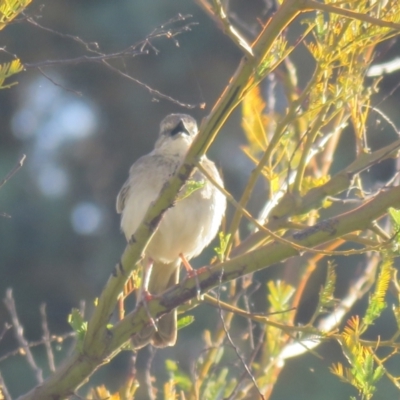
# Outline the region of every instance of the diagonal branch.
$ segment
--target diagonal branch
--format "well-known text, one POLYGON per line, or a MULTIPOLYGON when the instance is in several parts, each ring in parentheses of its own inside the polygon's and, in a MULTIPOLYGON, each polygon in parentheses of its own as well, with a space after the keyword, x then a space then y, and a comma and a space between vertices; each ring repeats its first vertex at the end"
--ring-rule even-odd
MULTIPOLYGON (((326 243, 352 232, 367 229, 369 225, 369 221, 377 219, 385 215, 388 207, 400 208, 400 187, 395 187, 382 192, 368 202, 353 210, 336 217, 321 221, 315 225, 291 235, 290 240, 302 246, 313 247, 326 243)), ((242 276, 264 269, 298 254, 294 248, 287 244, 277 242, 273 242, 258 249, 217 265, 202 269, 197 281, 202 292, 206 292, 224 283, 242 276)), ((196 279, 192 277, 175 286, 163 294, 160 299, 154 299, 147 303, 151 314, 158 318, 179 305, 195 298, 197 292, 196 279)), ((148 316, 143 306, 139 306, 113 328, 110 332, 111 337, 109 352, 115 351, 121 343, 125 343, 132 335, 138 332, 148 324, 148 316)))

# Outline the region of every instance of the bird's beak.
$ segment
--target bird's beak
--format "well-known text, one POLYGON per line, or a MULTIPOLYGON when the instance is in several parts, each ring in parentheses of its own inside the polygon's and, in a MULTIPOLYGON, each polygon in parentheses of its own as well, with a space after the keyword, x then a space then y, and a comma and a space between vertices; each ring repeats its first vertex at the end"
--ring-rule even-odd
POLYGON ((189 135, 189 132, 186 127, 183 121, 181 119, 177 126, 173 129, 172 129, 170 134, 171 136, 172 137, 180 133, 183 133, 189 135))

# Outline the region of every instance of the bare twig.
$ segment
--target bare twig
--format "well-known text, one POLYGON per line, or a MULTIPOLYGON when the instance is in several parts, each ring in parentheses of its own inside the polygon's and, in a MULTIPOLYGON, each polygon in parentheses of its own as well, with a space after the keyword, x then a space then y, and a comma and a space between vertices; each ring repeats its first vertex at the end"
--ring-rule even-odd
POLYGON ((6 323, 5 323, 4 327, 1 333, 0 334, 0 341, 1 341, 6 333, 12 326, 10 324, 6 323))
POLYGON ((148 346, 149 356, 146 364, 145 373, 145 382, 147 390, 147 395, 150 400, 156 400, 156 398, 154 392, 152 383, 153 379, 151 373, 151 369, 152 363, 156 354, 156 350, 153 346, 148 346))
POLYGON ((140 55, 145 55, 150 52, 145 47, 149 47, 158 54, 158 51, 151 42, 157 38, 164 37, 169 39, 173 39, 184 32, 191 30, 192 27, 198 23, 191 22, 179 27, 171 27, 174 23, 185 21, 193 16, 179 14, 162 25, 156 28, 143 40, 134 44, 123 50, 107 54, 102 52, 97 42, 86 42, 77 36, 62 33, 44 26, 39 23, 32 17, 23 14, 27 22, 40 29, 58 36, 65 39, 71 40, 81 45, 88 52, 97 54, 93 56, 83 55, 75 58, 55 60, 50 60, 34 63, 24 63, 25 68, 36 68, 48 79, 54 84, 63 87, 62 85, 58 84, 46 74, 42 71, 44 67, 51 67, 61 65, 75 65, 81 63, 94 62, 101 63, 111 70, 143 87, 152 95, 172 102, 180 106, 190 109, 202 106, 198 104, 189 104, 181 102, 155 89, 113 66, 106 61, 113 59, 123 59, 127 57, 134 57, 140 55))
POLYGON ((8 391, 3 378, 0 371, 0 399, 8 400, 12 400, 12 398, 9 392, 8 391))
MULTIPOLYGON (((61 343, 67 339, 76 337, 76 333, 74 332, 70 332, 63 335, 59 335, 59 336, 55 335, 51 336, 50 341, 52 342, 61 343)), ((12 356, 20 355, 21 353, 21 349, 20 347, 18 348, 13 350, 7 353, 0 357, 0 363, 12 356)), ((44 345, 44 341, 42 338, 42 340, 31 342, 29 342, 29 348, 33 348, 42 345, 44 345)))
MULTIPOLYGON (((248 363, 250 365, 253 363, 256 356, 260 350, 264 342, 265 331, 263 331, 260 335, 257 344, 256 348, 254 348, 251 355, 250 356, 248 363)), ((248 372, 244 371, 243 372, 237 381, 237 383, 235 387, 232 392, 226 400, 233 400, 235 399, 238 392, 241 387, 241 385, 245 378, 248 372)))
POLYGON ((134 82, 147 90, 151 94, 160 98, 165 99, 173 103, 178 105, 189 109, 193 109, 200 106, 199 104, 195 104, 184 103, 169 96, 157 90, 152 88, 146 84, 128 74, 123 72, 110 64, 106 60, 102 60, 103 64, 107 66, 107 67, 121 76, 130 80, 134 82))
MULTIPOLYGON (((248 331, 250 348, 254 350, 254 341, 253 328, 253 324, 251 320, 249 319, 247 320, 248 326, 248 331)), ((250 312, 250 310, 249 299, 246 293, 243 297, 244 307, 245 305, 245 309, 249 314, 250 312)))
POLYGON ((7 289, 6 294, 4 301, 7 309, 11 317, 13 327, 16 339, 22 348, 26 356, 29 365, 34 372, 38 383, 43 383, 43 376, 42 371, 37 365, 31 352, 29 344, 25 338, 23 334, 23 328, 19 321, 13 296, 12 289, 7 289))
POLYGON ((29 16, 24 12, 20 13, 26 17, 22 20, 26 21, 32 25, 42 30, 63 38, 72 40, 84 46, 87 51, 99 54, 98 51, 99 47, 98 43, 94 42, 86 42, 77 36, 66 34, 60 32, 44 26, 37 22, 33 17, 29 16))
POLYGON ((57 82, 46 73, 45 73, 43 69, 38 67, 38 71, 48 80, 53 84, 58 87, 68 92, 70 92, 78 96, 78 97, 82 97, 82 93, 78 91, 71 89, 57 82))
POLYGON ((50 60, 34 63, 24 63, 24 68, 39 68, 50 67, 60 65, 74 65, 82 63, 99 62, 106 60, 120 58, 129 56, 130 57, 134 57, 140 55, 147 55, 149 51, 145 50, 135 50, 133 45, 128 48, 118 52, 93 56, 89 56, 85 55, 78 57, 67 59, 50 60))
MULTIPOLYGON (((244 369, 252 381, 254 386, 257 390, 260 396, 260 398, 264 400, 264 397, 260 390, 258 386, 255 378, 245 361, 240 352, 238 348, 234 343, 231 337, 224 320, 222 308, 219 307, 219 315, 227 338, 231 346, 235 351, 244 369)), ((218 304, 220 301, 220 287, 219 285, 217 292, 217 298, 218 304)), ((224 272, 225 271, 221 270, 220 279, 220 285, 222 284, 221 280, 224 272)))
POLYGON ((18 162, 14 167, 5 177, 1 182, 0 180, 0 188, 22 167, 24 162, 26 158, 26 156, 24 153, 18 162))
POLYGON ((40 311, 42 323, 43 337, 47 357, 50 371, 53 372, 55 371, 54 355, 53 352, 51 345, 51 338, 50 333, 48 327, 46 309, 46 304, 42 303, 40 307, 40 311))
MULTIPOLYGON (((140 47, 142 52, 144 50, 144 46, 148 44, 152 40, 156 38, 163 37, 172 38, 186 31, 190 30, 192 26, 198 24, 194 22, 187 23, 185 26, 171 28, 172 25, 178 22, 185 21, 193 16, 189 14, 186 15, 178 14, 176 16, 170 19, 162 25, 156 28, 143 40, 130 47, 133 48, 140 47)), ((85 50, 92 53, 105 56, 106 54, 101 52, 99 44, 96 42, 87 42, 77 36, 60 32, 44 26, 32 17, 25 14, 27 13, 21 13, 26 17, 24 20, 38 28, 62 38, 74 41, 84 47, 85 50)))

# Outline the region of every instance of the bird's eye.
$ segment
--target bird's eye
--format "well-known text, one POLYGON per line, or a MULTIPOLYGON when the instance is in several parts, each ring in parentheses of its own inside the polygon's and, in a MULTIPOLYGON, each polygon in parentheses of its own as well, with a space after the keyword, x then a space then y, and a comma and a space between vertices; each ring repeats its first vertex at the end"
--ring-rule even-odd
POLYGON ((178 125, 174 128, 171 130, 170 135, 173 136, 177 135, 179 133, 185 133, 189 135, 189 133, 182 121, 180 121, 178 125))

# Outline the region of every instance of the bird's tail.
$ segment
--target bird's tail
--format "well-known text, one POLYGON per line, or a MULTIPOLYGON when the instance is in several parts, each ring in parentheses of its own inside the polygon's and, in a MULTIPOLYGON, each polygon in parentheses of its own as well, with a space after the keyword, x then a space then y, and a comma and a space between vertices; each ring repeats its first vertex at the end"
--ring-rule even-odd
MULTIPOLYGON (((139 348, 144 346, 151 342, 153 346, 161 348, 175 345, 177 337, 177 310, 175 309, 170 312, 162 316, 156 323, 157 327, 157 331, 151 326, 146 327, 133 338, 132 341, 134 348, 139 348)), ((148 290, 151 295, 158 295, 162 293, 172 286, 179 282, 179 272, 180 258, 178 260, 172 263, 166 264, 158 262, 154 262, 149 279, 148 290)))

